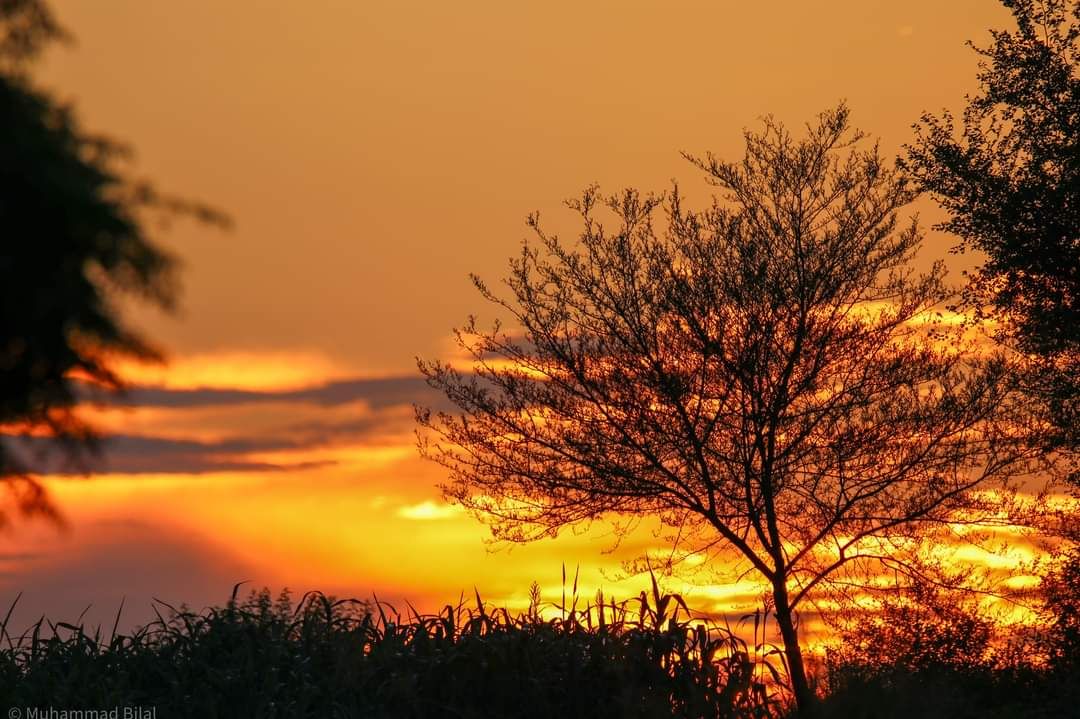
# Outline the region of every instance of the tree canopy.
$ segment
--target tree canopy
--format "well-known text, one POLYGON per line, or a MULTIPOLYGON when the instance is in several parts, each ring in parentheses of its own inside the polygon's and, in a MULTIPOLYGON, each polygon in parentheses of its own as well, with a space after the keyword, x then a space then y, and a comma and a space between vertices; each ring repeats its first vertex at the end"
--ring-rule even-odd
POLYGON ((222 221, 222 216, 207 207, 159 195, 149 183, 130 180, 119 163, 129 153, 124 146, 105 137, 88 134, 77 123, 72 109, 33 86, 25 68, 46 43, 64 36, 45 5, 35 0, 5 0, 0 6, 0 124, 5 140, 0 146, 0 224, 5 236, 0 262, 0 421, 6 431, 0 439, 0 476, 24 511, 45 509, 40 487, 30 476, 18 450, 18 434, 44 432, 59 439, 73 455, 93 444, 94 432, 76 416, 77 382, 90 382, 112 391, 123 385, 111 368, 112 360, 123 355, 146 359, 158 359, 159 352, 123 322, 115 302, 120 292, 169 309, 176 296, 175 260, 149 237, 146 212, 189 213, 205 220, 222 221))
POLYGON ((884 568, 915 572, 920 540, 959 525, 1006 522, 1009 479, 1026 472, 1034 455, 1005 360, 966 344, 958 327, 937 321, 935 313, 951 298, 940 263, 919 274, 910 266, 922 239, 917 223, 898 219, 916 190, 850 127, 846 106, 823 113, 800 140, 770 119, 760 133, 747 132, 744 159, 690 158, 721 193, 706 210, 689 210, 677 186, 666 196, 643 195, 633 189, 606 199, 593 187, 569 205, 580 214, 583 230, 574 245, 544 231, 536 214, 528 220, 536 235, 512 262, 506 299, 474 277, 479 292, 513 320, 485 331, 472 319, 457 335, 474 368, 466 373, 447 362, 420 362, 421 371, 461 410, 456 414, 418 410, 422 452, 450 470, 444 494, 491 522, 496 537, 525 542, 575 523, 619 515, 658 516, 686 552, 732 552, 769 585, 798 703, 808 713, 813 704, 796 631, 795 611, 826 589, 869 579, 884 568))
POLYGON ((966 293, 968 305, 998 322, 998 338, 1030 359, 1026 382, 1029 392, 1044 401, 1060 430, 1052 439, 1076 446, 1080 438, 1080 3, 1075 0, 1003 0, 1017 23, 1015 31, 992 30, 992 44, 980 49, 979 92, 969 97, 959 124, 950 113, 923 116, 905 162, 923 187, 931 192, 950 215, 940 227, 960 237, 960 250, 979 250, 987 259, 972 277, 966 293))

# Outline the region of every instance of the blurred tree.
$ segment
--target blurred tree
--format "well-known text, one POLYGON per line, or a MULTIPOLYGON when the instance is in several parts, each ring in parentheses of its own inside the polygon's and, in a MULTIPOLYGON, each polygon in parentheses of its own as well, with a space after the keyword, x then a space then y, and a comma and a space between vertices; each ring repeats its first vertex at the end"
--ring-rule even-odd
POLYGON ((38 56, 42 49, 51 42, 68 40, 69 36, 57 22, 47 5, 41 0, 0 0, 0 67, 8 78, 12 76, 22 76, 28 63, 38 56))
POLYGON ((526 243, 506 282, 512 296, 503 300, 474 277, 479 292, 514 319, 514 329, 480 330, 473 319, 457 336, 474 366, 466 375, 449 363, 420 361, 420 371, 462 411, 460 415, 418 410, 421 452, 451 470, 446 495, 491 522, 495 537, 523 542, 601 517, 653 516, 671 530, 670 540, 684 551, 737 555, 736 574, 755 573, 768 583, 800 712, 810 716, 815 702, 799 645, 796 610, 823 591, 866 580, 886 568, 914 575, 927 538, 958 526, 1009 521, 1007 481, 1036 457, 1002 357, 986 358, 962 344, 961 329, 935 321, 935 310, 949 300, 940 263, 921 276, 907 266, 922 241, 916 223, 898 227, 898 213, 914 196, 907 180, 850 131, 846 106, 822 114, 799 141, 770 119, 761 134, 747 133, 744 160, 692 159, 725 194, 703 213, 687 210, 677 187, 666 199, 629 191, 605 201, 593 188, 571 204, 585 224, 576 247, 568 247, 529 218, 540 243, 526 243), (653 229, 659 207, 666 212, 666 233, 653 229), (605 205, 615 221, 600 217, 605 205))
POLYGON ((1075 445, 1080 441, 1080 3, 1076 0, 1002 0, 1017 21, 1016 31, 993 31, 991 47, 980 50, 979 92, 969 98, 958 129, 951 114, 923 115, 914 145, 907 148, 906 165, 951 215, 940 227, 962 238, 957 250, 979 250, 988 257, 969 283, 965 298, 981 315, 999 320, 997 337, 1032 360, 1026 376, 1026 389, 1048 409, 1060 431, 1053 436, 1054 442, 1075 445))
POLYGON ((130 293, 164 308, 171 308, 175 295, 175 260, 151 241, 146 232, 147 212, 186 213, 211 222, 224 220, 217 212, 203 206, 160 195, 150 185, 125 178, 116 165, 127 149, 109 139, 83 133, 69 108, 31 85, 27 66, 47 43, 66 37, 41 0, 0 0, 0 185, 0 226, 5 238, 0 260, 0 417, 0 476, 22 512, 49 512, 50 507, 18 451, 18 434, 44 433, 57 437, 72 458, 93 445, 94 432, 76 416, 77 381, 89 382, 112 391, 123 384, 110 368, 110 359, 119 355, 158 360, 160 353, 122 323, 114 303, 117 293, 130 293))

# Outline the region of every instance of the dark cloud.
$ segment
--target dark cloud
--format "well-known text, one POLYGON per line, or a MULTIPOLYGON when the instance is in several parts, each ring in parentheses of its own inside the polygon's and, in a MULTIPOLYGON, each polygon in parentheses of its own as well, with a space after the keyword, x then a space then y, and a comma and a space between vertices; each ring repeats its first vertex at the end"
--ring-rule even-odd
POLYGON ((345 379, 299 390, 169 389, 158 387, 137 387, 116 396, 85 384, 81 389, 84 401, 114 406, 171 408, 176 410, 209 409, 256 404, 283 404, 306 405, 294 421, 247 436, 239 436, 213 441, 132 434, 111 435, 102 441, 98 453, 80 452, 74 456, 50 438, 0 435, 0 442, 27 472, 56 475, 119 474, 203 474, 217 472, 274 472, 306 469, 334 464, 320 461, 283 463, 252 459, 250 455, 286 451, 302 451, 331 446, 388 441, 400 442, 412 427, 412 417, 407 408, 414 403, 438 409, 449 409, 446 398, 431 388, 419 377, 345 379), (363 402, 373 411, 343 419, 328 410, 354 402, 363 402))
POLYGON ((0 437, 8 451, 31 473, 47 475, 76 475, 100 473, 131 474, 204 474, 214 472, 271 472, 306 469, 331 465, 333 462, 303 462, 279 464, 245 459, 244 454, 304 448, 300 443, 274 437, 229 439, 215 442, 128 435, 114 435, 103 441, 98 453, 82 453, 75 458, 58 448, 54 440, 40 437, 0 437))
POLYGON ((82 394, 87 401, 111 405, 128 406, 186 408, 263 403, 303 403, 329 407, 361 401, 376 409, 416 403, 437 408, 446 408, 446 398, 428 386, 422 377, 390 377, 386 378, 360 378, 335 381, 313 387, 296 390, 250 390, 215 388, 171 389, 160 387, 136 387, 118 395, 109 394, 88 385, 83 385, 82 394))

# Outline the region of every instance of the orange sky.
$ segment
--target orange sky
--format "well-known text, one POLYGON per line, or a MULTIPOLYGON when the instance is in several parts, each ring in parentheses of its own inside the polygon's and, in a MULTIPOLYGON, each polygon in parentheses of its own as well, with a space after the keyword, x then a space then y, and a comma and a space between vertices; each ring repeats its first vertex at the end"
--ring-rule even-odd
POLYGON ((741 150, 741 130, 768 112, 796 125, 846 97, 856 125, 879 137, 890 152, 911 137, 909 128, 922 111, 958 106, 973 83, 976 55, 963 45, 1009 17, 996 0, 775 2, 620 0, 517 2, 370 0, 141 2, 137 0, 68 0, 55 6, 78 40, 75 48, 52 50, 40 74, 42 80, 76 102, 87 126, 127 140, 138 150, 138 171, 171 191, 205 199, 230 212, 238 225, 231 235, 184 225, 163 239, 186 260, 184 312, 173 320, 141 315, 144 324, 175 353, 234 350, 316 351, 366 373, 411 372, 413 356, 438 352, 450 328, 481 308, 466 278, 470 271, 497 278, 525 232, 524 215, 538 209, 557 221, 562 200, 595 181, 612 190, 624 185, 663 190, 673 176, 692 189, 701 183, 678 151, 731 155, 741 150))
MULTIPOLYGON (((137 150, 137 171, 167 190, 208 201, 231 214, 237 226, 229 233, 181 224, 161 238, 184 261, 183 311, 173 318, 138 309, 131 316, 174 357, 169 370, 130 370, 133 380, 162 388, 128 408, 94 413, 101 426, 121 436, 113 468, 90 479, 54 478, 48 484, 71 525, 66 534, 37 523, 0 539, 0 604, 24 589, 23 615, 76 613, 89 602, 105 618, 125 595, 134 615, 145 619, 150 595, 195 605, 222 600, 234 581, 397 597, 433 606, 475 586, 495 598, 523 597, 533 578, 554 598, 562 562, 581 565, 587 597, 617 563, 600 537, 572 537, 492 555, 483 546, 484 528, 438 503, 439 470, 415 458, 410 402, 423 399, 413 357, 446 355, 450 328, 485 309, 466 278, 469 272, 498 279, 525 232, 524 216, 537 208, 571 234, 560 202, 590 183, 663 190, 671 178, 699 187, 680 150, 732 157, 741 151, 741 130, 768 112, 795 126, 844 98, 857 124, 895 152, 922 111, 958 108, 974 84, 976 55, 963 44, 1008 21, 997 0, 834 1, 827 3, 639 0, 564 2, 355 0, 188 2, 69 0, 54 5, 78 44, 51 52, 37 75, 42 83, 75 102, 86 127, 130 142, 137 150)), ((701 608, 754 606, 745 586, 698 588, 701 608)), ((945 256, 950 240, 931 233, 925 260, 945 256)), ((624 557, 648 545, 648 535, 625 549, 624 557)), ((951 258, 954 275, 971 260, 951 258)), ((923 202, 925 220, 941 216, 923 202)))

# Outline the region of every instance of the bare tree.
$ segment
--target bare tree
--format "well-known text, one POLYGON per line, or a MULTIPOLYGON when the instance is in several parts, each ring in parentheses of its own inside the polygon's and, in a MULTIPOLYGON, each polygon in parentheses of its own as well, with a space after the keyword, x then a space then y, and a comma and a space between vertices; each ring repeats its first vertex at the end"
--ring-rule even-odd
POLYGON ((796 610, 829 586, 892 569, 910 569, 918 539, 954 523, 1000 522, 1010 481, 1026 470, 1033 451, 1025 444, 1004 361, 971 351, 934 313, 949 296, 940 263, 919 275, 909 265, 922 240, 915 220, 900 227, 896 213, 914 197, 905 179, 849 128, 847 107, 824 112, 798 141, 779 123, 766 119, 763 133, 746 133, 746 157, 739 163, 690 158, 722 193, 706 211, 688 211, 677 186, 664 198, 629 191, 605 200, 594 187, 570 204, 585 223, 578 242, 570 247, 542 229, 535 214, 528 222, 537 235, 511 263, 508 300, 473 278, 481 294, 507 311, 516 325, 480 331, 473 318, 456 336, 475 364, 473 372, 461 372, 447 363, 420 361, 421 370, 461 411, 460 415, 417 411, 421 452, 450 470, 445 495, 491 521, 495 537, 524 542, 579 522, 628 515, 657 515, 687 550, 731 549, 769 584, 797 703, 807 716, 815 705, 798 640, 796 610), (617 221, 610 229, 599 217, 607 208, 617 221), (662 232, 653 222, 661 210, 665 213, 662 232))

